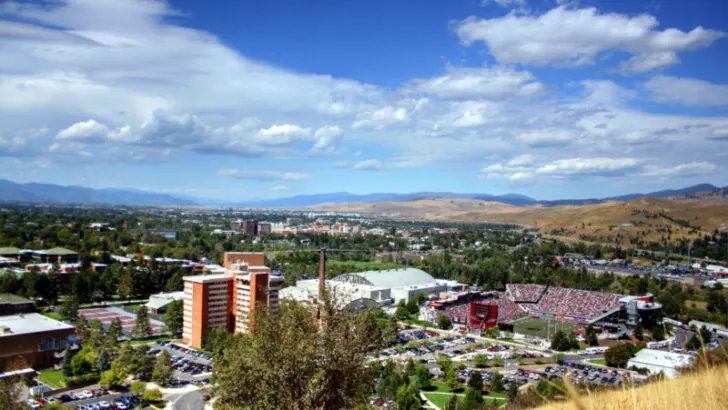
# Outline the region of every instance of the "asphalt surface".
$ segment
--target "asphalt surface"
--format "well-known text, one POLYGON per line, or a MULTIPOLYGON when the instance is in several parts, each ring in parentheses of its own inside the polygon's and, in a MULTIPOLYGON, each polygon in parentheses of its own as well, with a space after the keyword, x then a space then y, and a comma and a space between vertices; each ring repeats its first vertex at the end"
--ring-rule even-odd
POLYGON ((203 393, 199 391, 192 391, 180 397, 174 404, 174 410, 204 410, 204 402, 202 399, 203 393))

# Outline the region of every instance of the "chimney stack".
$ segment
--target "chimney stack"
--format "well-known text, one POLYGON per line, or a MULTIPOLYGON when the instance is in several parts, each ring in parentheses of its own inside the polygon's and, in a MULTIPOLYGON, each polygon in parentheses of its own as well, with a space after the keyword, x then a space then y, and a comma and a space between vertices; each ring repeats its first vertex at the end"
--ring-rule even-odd
POLYGON ((320 253, 319 276, 319 291, 318 295, 320 301, 324 299, 325 290, 326 268, 326 248, 320 248, 320 253))

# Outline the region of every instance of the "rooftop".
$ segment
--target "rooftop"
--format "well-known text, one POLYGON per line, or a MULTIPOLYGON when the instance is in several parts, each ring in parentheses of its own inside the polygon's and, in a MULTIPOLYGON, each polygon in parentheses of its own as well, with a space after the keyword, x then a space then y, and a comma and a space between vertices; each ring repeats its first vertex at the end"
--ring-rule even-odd
POLYGON ((0 293, 0 304, 20 304, 35 303, 31 300, 26 298, 11 294, 7 293, 0 293))
POLYGON ((20 254, 20 249, 15 247, 0 247, 0 255, 16 255, 20 254))
POLYGON ((692 362, 692 356, 688 354, 683 354, 651 349, 642 349, 629 362, 633 362, 671 368, 677 368, 686 366, 692 362))
POLYGON ((46 332, 61 330, 73 330, 74 326, 69 325, 59 321, 47 317, 37 313, 32 313, 28 314, 24 314, 5 316, 0 317, 0 329, 5 328, 9 329, 9 333, 4 333, 0 330, 0 338, 5 337, 22 334, 28 334, 46 332))
POLYGON ((70 255, 76 255, 77 253, 68 249, 60 247, 56 247, 44 251, 45 256, 46 255, 57 255, 61 256, 70 255))
POLYGON ((347 282, 378 287, 379 288, 386 288, 405 287, 419 285, 436 283, 436 280, 426 272, 415 268, 405 268, 401 269, 358 272, 341 275, 334 278, 333 280, 339 282, 347 282))
POLYGON ((213 274, 211 275, 201 275, 187 276, 183 277, 183 280, 186 281, 198 283, 203 283, 222 282, 226 281, 231 280, 233 276, 229 274, 213 274))

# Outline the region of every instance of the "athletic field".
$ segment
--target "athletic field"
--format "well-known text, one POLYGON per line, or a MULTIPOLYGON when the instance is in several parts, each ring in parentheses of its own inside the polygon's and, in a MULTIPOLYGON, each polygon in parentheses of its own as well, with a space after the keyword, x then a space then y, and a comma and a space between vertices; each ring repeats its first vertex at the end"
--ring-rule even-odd
MULTIPOLYGON (((514 321, 514 332, 538 337, 547 338, 548 336, 548 321, 543 319, 529 317, 514 321)), ((571 323, 557 322, 552 320, 550 324, 551 329, 550 334, 553 335, 557 330, 562 330, 568 333, 580 328, 584 328, 580 325, 571 323)))

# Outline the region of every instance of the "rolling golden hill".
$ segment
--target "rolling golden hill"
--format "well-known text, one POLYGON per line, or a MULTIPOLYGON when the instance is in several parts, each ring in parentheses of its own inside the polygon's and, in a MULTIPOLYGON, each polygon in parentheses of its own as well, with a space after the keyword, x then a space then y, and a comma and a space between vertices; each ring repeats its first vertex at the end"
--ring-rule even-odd
POLYGON ((390 219, 435 221, 509 223, 537 229, 544 234, 589 241, 618 243, 624 245, 654 242, 676 242, 682 239, 691 239, 712 233, 716 229, 720 231, 728 229, 728 204, 718 201, 703 202, 693 199, 640 198, 629 202, 609 202, 589 205, 545 207, 541 206, 519 207, 500 203, 466 199, 433 198, 402 202, 323 204, 314 208, 321 211, 356 212, 390 219))
POLYGON ((655 409, 678 410, 709 410, 726 409, 728 405, 725 400, 725 387, 728 382, 728 367, 722 366, 683 376, 677 379, 654 382, 641 387, 621 389, 596 393, 575 397, 568 401, 551 403, 536 410, 634 410, 655 409))

